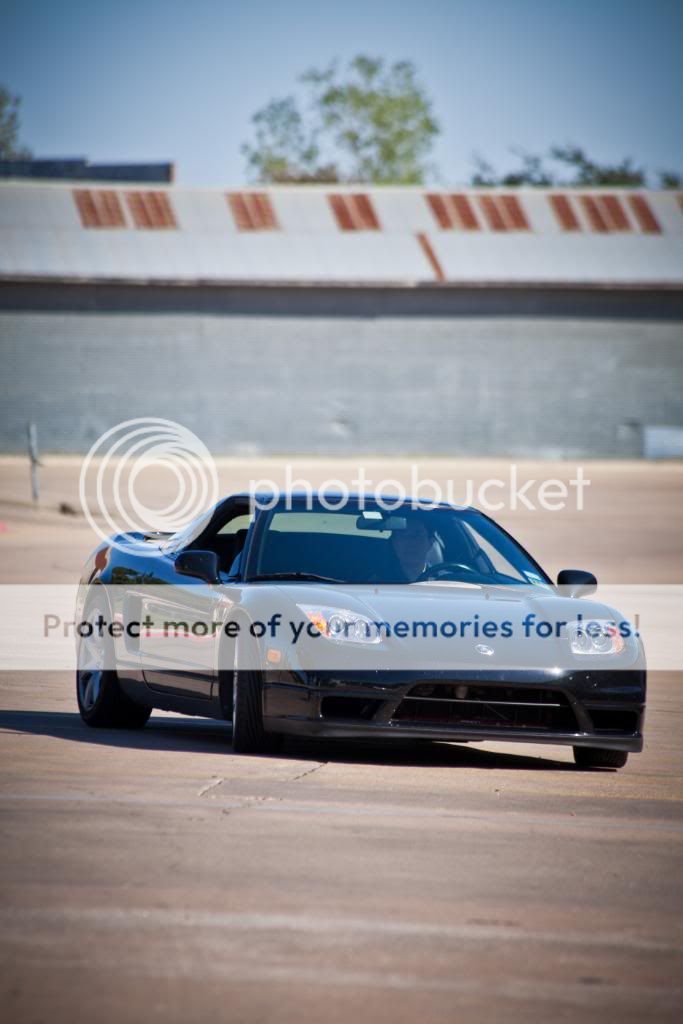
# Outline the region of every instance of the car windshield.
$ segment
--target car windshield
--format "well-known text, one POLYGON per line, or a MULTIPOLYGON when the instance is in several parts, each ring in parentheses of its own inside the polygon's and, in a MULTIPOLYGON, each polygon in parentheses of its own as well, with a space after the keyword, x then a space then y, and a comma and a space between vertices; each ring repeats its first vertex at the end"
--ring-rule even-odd
POLYGON ((489 519, 474 510, 449 508, 420 508, 407 504, 388 511, 377 506, 347 502, 339 510, 330 510, 319 505, 276 507, 261 514, 254 553, 247 572, 249 579, 305 579, 353 584, 384 583, 391 584, 430 581, 449 581, 479 585, 547 585, 547 579, 539 568, 512 539, 489 519))

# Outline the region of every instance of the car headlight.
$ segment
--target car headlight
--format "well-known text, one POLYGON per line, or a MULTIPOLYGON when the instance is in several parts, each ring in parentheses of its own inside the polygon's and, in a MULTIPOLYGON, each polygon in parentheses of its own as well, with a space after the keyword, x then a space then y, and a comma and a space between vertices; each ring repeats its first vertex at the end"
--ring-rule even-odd
POLYGON ((378 644, 382 642, 381 624, 373 621, 369 617, 349 609, 315 605, 297 605, 320 633, 329 640, 340 643, 348 642, 359 644, 378 644))
POLYGON ((594 619, 568 623, 568 634, 571 652, 576 655, 600 656, 617 654, 624 650, 625 640, 615 622, 611 620, 594 619))

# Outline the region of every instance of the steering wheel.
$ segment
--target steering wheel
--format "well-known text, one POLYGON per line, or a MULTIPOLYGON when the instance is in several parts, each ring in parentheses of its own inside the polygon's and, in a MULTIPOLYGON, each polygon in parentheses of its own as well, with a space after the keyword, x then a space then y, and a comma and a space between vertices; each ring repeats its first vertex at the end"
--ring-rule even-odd
POLYGON ((434 578, 439 579, 452 570, 462 570, 471 575, 480 576, 479 572, 466 564, 445 561, 426 567, 418 577, 418 581, 427 580, 434 578))

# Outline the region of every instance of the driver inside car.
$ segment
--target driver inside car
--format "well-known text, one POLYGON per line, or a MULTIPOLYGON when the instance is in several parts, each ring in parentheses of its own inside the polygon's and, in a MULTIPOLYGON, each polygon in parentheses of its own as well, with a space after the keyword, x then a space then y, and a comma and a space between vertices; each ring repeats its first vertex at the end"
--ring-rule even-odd
POLYGON ((415 582, 427 568, 442 561, 440 546, 433 532, 428 528, 423 519, 413 517, 407 519, 405 529, 393 529, 390 542, 396 565, 396 572, 401 582, 415 582))

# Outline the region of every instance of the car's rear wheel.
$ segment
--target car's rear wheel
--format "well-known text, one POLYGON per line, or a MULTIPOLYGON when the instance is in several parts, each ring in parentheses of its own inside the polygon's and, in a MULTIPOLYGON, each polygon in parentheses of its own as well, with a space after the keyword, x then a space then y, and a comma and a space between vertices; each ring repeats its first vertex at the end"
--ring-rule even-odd
POLYGON ((79 711, 82 719, 88 726, 96 728, 121 728, 136 729, 144 726, 151 714, 151 707, 135 704, 121 690, 116 671, 112 666, 114 657, 112 641, 108 631, 100 627, 102 622, 111 623, 106 597, 96 594, 87 602, 78 648, 77 675, 77 696, 79 711))
POLYGON ((262 705, 262 675, 258 661, 258 654, 255 644, 239 637, 235 640, 234 655, 234 667, 232 675, 232 710, 233 750, 238 753, 251 754, 275 752, 281 744, 282 736, 268 732, 264 729, 262 705))
POLYGON ((628 757, 628 753, 623 751, 603 749, 599 748, 574 746, 573 751, 576 765, 581 768, 608 768, 617 769, 622 767, 627 763, 628 757))

